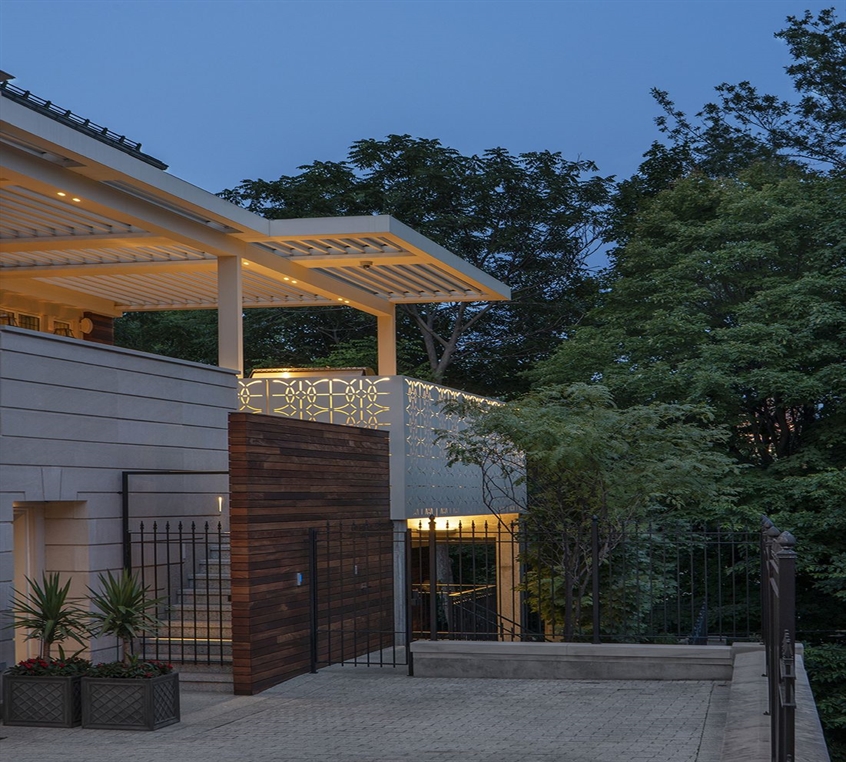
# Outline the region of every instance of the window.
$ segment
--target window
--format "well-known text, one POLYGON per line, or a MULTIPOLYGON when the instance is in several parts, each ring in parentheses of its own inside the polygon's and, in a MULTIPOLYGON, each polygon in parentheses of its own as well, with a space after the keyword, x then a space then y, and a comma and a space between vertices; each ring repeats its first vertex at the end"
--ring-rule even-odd
POLYGON ((37 316, 22 314, 18 314, 18 327, 36 331, 40 330, 41 319, 37 316))

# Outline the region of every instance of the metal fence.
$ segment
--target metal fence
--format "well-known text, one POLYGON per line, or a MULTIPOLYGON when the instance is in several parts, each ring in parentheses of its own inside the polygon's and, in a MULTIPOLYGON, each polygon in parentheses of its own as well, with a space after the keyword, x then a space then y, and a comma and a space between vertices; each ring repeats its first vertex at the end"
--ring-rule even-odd
POLYGON ((766 653, 772 758, 773 762, 792 762, 795 758, 795 714, 796 710, 795 689, 795 580, 796 566, 795 539, 791 533, 777 529, 767 517, 762 517, 761 538, 761 563, 763 623, 762 632, 766 653))
POLYGON ((413 527, 409 537, 412 627, 415 638, 575 641, 602 642, 725 643, 756 638, 761 629, 759 539, 757 531, 732 528, 629 522, 610 524, 595 519, 554 532, 525 522, 437 522, 433 519, 413 527))
POLYGON ((144 657, 176 662, 211 665, 231 663, 231 589, 229 532, 223 532, 221 524, 170 523, 145 525, 142 521, 137 530, 128 532, 132 569, 149 592, 149 596, 158 600, 156 614, 163 624, 154 635, 146 634, 140 638, 140 652, 144 657))
POLYGON ((406 531, 394 531, 393 525, 389 522, 327 524, 309 531, 309 564, 311 643, 311 671, 332 664, 348 664, 366 666, 397 666, 407 664, 408 648, 410 633, 402 613, 404 594, 396 582, 404 577, 406 531))

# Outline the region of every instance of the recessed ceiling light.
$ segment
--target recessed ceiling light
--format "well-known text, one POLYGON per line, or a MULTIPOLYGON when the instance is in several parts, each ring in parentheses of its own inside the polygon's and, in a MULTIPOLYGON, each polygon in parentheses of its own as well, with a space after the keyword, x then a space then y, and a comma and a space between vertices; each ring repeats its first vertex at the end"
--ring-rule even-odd
POLYGON ((65 197, 66 195, 66 193, 64 192, 57 192, 57 195, 61 197, 65 197))
POLYGON ((78 203, 81 202, 81 199, 77 197, 73 197, 72 200, 73 201, 78 203))

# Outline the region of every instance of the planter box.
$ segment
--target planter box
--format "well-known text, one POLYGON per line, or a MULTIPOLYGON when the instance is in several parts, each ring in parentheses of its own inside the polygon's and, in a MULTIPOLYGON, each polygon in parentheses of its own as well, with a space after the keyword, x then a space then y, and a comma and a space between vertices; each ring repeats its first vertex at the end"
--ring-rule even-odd
POLYGON ((179 722, 180 716, 178 672, 153 678, 106 678, 84 677, 82 681, 82 726, 86 728, 136 730, 153 730, 179 722))
POLYGON ((68 728, 78 726, 81 721, 81 676, 37 676, 3 675, 4 722, 6 725, 68 728))

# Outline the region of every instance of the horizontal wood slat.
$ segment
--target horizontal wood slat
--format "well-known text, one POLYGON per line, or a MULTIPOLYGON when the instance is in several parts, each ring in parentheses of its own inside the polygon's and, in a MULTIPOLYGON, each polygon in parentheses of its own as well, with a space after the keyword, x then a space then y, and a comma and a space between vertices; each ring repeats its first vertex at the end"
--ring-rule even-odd
MULTIPOLYGON (((339 522, 375 522, 385 530, 379 541, 361 542, 355 547, 370 576, 380 578, 358 597, 373 613, 372 623, 391 615, 390 574, 385 582, 385 571, 392 569, 388 432, 246 413, 231 413, 229 427, 233 664, 235 693, 249 696, 310 669, 310 626, 309 528, 339 522)), ((326 582, 321 583, 318 599, 320 620, 333 631, 342 626, 338 617, 350 615, 348 597, 335 613, 331 609, 346 597, 361 590, 357 579, 343 578, 345 562, 332 546, 323 562, 328 565, 326 582)), ((320 647, 327 658, 350 637, 339 631, 334 643, 320 647)), ((368 618, 354 617, 365 630, 368 618)), ((361 639, 366 647, 370 639, 366 634, 361 639)))

